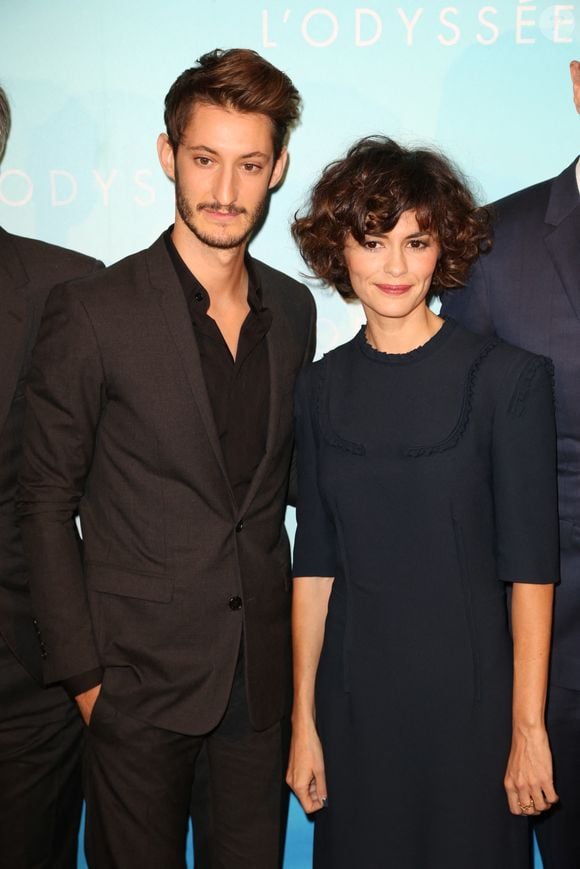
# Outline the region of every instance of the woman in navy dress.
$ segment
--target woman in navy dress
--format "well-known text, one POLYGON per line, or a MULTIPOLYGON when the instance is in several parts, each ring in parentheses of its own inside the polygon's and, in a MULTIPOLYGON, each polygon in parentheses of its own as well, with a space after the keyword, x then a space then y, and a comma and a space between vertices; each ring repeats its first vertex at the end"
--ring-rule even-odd
POLYGON ((367 323, 356 337, 308 368, 297 388, 298 523, 294 566, 293 629, 295 698, 288 781, 307 812, 316 812, 314 864, 317 869, 525 869, 531 864, 527 816, 546 811, 557 800, 544 718, 553 590, 558 570, 555 439, 550 361, 441 319, 427 306, 430 295, 463 284, 469 267, 488 244, 488 214, 477 206, 457 170, 441 156, 428 150, 406 150, 387 138, 372 137, 355 144, 344 158, 328 166, 313 191, 307 211, 293 226, 302 254, 313 272, 347 299, 361 302, 367 323), (511 624, 507 604, 507 588, 511 588, 511 624))

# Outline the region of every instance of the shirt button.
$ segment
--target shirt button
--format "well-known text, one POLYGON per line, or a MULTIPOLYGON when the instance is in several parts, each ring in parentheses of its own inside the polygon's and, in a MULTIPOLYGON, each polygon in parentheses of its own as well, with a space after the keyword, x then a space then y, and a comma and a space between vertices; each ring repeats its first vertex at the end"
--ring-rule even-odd
POLYGON ((198 292, 195 293, 194 298, 196 302, 200 302, 203 301, 204 297, 202 293, 198 291, 198 292))
POLYGON ((231 610, 234 611, 241 609, 242 605, 242 599, 238 596, 234 596, 229 599, 228 605, 231 610))
POLYGON ((235 527, 236 532, 239 533, 243 530, 244 526, 244 521, 242 520, 241 519, 235 527))

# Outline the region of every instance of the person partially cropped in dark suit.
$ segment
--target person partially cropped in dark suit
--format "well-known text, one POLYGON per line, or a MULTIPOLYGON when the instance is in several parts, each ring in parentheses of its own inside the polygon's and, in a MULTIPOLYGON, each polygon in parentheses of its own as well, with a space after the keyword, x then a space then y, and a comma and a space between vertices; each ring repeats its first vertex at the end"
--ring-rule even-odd
POLYGON ((86 760, 87 856, 91 867, 150 869, 183 867, 190 797, 198 753, 206 751, 210 794, 209 829, 213 866, 231 869, 275 869, 280 860, 286 741, 282 720, 289 710, 289 544, 283 524, 292 448, 292 395, 297 372, 314 356, 316 307, 307 288, 248 255, 247 245, 265 212, 270 191, 281 182, 287 162, 286 136, 299 114, 299 95, 287 76, 251 50, 210 51, 176 80, 165 99, 166 132, 157 141, 161 166, 175 185, 175 224, 151 246, 84 282, 56 289, 49 298, 36 349, 30 382, 19 508, 32 576, 33 603, 46 648, 45 681, 63 683, 75 697, 88 728, 86 760), (84 552, 79 551, 72 518, 80 510, 84 552))
MULTIPOLYGON (((494 245, 490 254, 479 259, 466 289, 445 295, 442 310, 472 330, 496 335, 526 349, 552 358, 555 365, 555 389, 558 441, 561 583, 556 592, 553 643, 548 704, 548 728, 553 753, 555 782, 561 802, 536 820, 536 832, 545 869, 577 869, 580 865, 580 187, 580 161, 577 157, 559 176, 524 189, 497 202, 494 245)), ((580 60, 571 63, 576 109, 580 113, 580 60)))
MULTIPOLYGON (((42 687, 41 662, 45 643, 31 611, 28 578, 14 505, 24 412, 24 384, 30 360, 30 354, 47 294, 55 284, 90 273, 101 265, 94 259, 42 242, 13 235, 0 227, 0 668, 0 865, 9 869, 75 869, 81 807, 80 767, 83 725, 75 705, 60 686, 42 687)), ((5 92, 0 87, 0 162, 4 151, 10 124, 10 110, 5 92)))

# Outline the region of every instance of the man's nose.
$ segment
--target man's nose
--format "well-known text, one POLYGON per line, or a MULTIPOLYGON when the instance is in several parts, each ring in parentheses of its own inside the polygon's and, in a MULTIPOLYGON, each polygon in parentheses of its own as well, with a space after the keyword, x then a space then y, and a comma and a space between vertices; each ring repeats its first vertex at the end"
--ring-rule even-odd
POLYGON ((213 193, 216 200, 223 206, 228 206, 233 204, 237 198, 237 185, 235 172, 233 168, 222 166, 214 177, 214 186, 213 193))

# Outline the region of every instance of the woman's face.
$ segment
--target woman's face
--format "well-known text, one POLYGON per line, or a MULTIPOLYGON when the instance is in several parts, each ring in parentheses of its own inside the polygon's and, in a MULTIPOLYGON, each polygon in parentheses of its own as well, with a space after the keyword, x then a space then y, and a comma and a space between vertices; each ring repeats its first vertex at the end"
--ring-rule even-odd
POLYGON ((404 211, 395 226, 389 233, 379 236, 367 235, 361 245, 349 234, 344 249, 344 256, 352 288, 363 305, 367 317, 375 315, 396 319, 405 318, 424 306, 440 251, 440 246, 432 234, 419 230, 414 211, 404 211))

